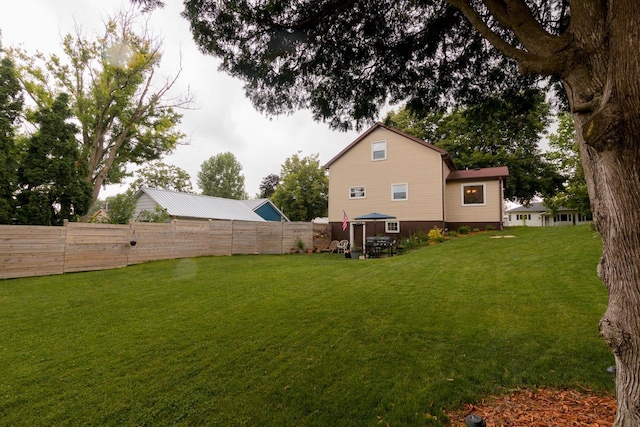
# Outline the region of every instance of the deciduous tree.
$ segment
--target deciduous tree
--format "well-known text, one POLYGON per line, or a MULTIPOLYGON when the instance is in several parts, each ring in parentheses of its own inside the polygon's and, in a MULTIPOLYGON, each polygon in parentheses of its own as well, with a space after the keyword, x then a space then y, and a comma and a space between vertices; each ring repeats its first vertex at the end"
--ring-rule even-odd
POLYGON ((190 176, 186 171, 178 167, 158 161, 143 167, 135 172, 137 178, 130 184, 130 188, 135 191, 139 190, 143 186, 181 192, 193 192, 190 176))
POLYGON ((310 221, 318 217, 326 216, 328 207, 328 178, 326 172, 320 163, 318 154, 311 155, 306 157, 299 157, 300 152, 285 160, 281 171, 280 182, 270 200, 284 212, 291 221, 310 221))
POLYGON ((544 134, 551 117, 549 105, 545 102, 544 93, 538 90, 528 90, 517 94, 513 93, 487 98, 481 103, 464 108, 457 108, 445 113, 436 113, 421 115, 405 107, 396 112, 390 112, 384 119, 385 123, 426 140, 448 151, 458 169, 470 169, 501 166, 509 166, 509 178, 506 182, 505 191, 505 198, 517 202, 527 204, 536 196, 551 197, 561 188, 565 179, 558 171, 554 164, 545 157, 538 145, 544 134))
POLYGON ((106 202, 108 209, 109 223, 116 224, 128 224, 132 218, 136 207, 136 201, 134 197, 134 193, 130 190, 129 190, 114 196, 107 197, 106 202))
POLYGON ((636 0, 312 0, 253 2, 242 0, 185 0, 185 16, 190 20, 195 39, 202 49, 221 58, 222 69, 246 81, 245 91, 259 110, 275 114, 310 107, 315 117, 341 129, 375 118, 380 104, 407 100, 413 107, 434 108, 453 103, 472 105, 489 93, 498 93, 515 84, 542 84, 551 77, 560 81, 572 114, 596 226, 602 236, 603 254, 598 271, 609 292, 609 304, 599 328, 615 357, 618 405, 615 426, 640 426, 640 316, 640 120, 639 8, 636 0))
POLYGON ((143 164, 172 151, 184 136, 177 128, 182 116, 176 112, 176 108, 188 105, 189 99, 169 97, 168 93, 178 78, 179 72, 173 77, 163 80, 155 76, 161 60, 161 44, 144 29, 136 31, 136 15, 132 12, 122 12, 107 21, 103 34, 93 39, 86 37, 78 29, 75 35, 68 34, 62 39, 63 57, 52 55, 47 58, 41 54, 30 55, 18 49, 12 49, 12 56, 16 61, 24 88, 40 108, 50 106, 58 93, 64 91, 70 94, 72 111, 80 126, 78 134, 78 144, 88 166, 85 180, 92 185, 92 200, 96 200, 102 187, 107 184, 121 182, 126 173, 126 164, 143 164))
POLYGON ((555 211, 561 207, 576 209, 580 213, 585 216, 591 216, 591 210, 589 196, 583 167, 580 158, 579 146, 575 137, 575 131, 573 119, 570 113, 564 112, 559 115, 557 131, 549 136, 549 149, 548 157, 567 178, 563 190, 554 196, 549 198, 545 198, 544 205, 555 211))
POLYGON ((275 192, 280 179, 279 175, 275 174, 270 174, 263 178, 259 187, 260 191, 257 198, 269 198, 275 192))
POLYGON ((244 184, 245 179, 242 173, 242 166, 231 152, 225 152, 211 157, 201 164, 201 168, 197 176, 197 184, 202 190, 204 195, 233 199, 244 199, 246 194, 244 184))

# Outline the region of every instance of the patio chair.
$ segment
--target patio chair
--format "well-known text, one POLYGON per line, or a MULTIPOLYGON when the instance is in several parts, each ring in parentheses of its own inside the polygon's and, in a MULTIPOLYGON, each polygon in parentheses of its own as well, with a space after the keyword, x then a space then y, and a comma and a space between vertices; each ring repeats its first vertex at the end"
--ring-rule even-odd
POLYGON ((342 240, 338 243, 337 248, 337 253, 345 253, 348 248, 349 244, 349 241, 347 240, 342 240))
POLYGON ((327 248, 321 249, 321 252, 326 252, 333 253, 337 251, 338 245, 339 244, 338 240, 333 240, 327 248))

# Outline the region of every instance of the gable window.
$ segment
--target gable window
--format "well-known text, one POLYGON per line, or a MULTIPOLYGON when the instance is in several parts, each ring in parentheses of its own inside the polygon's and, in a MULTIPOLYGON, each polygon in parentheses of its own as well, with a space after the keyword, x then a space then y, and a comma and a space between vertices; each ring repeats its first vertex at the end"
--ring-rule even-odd
POLYGON ((408 198, 408 184, 404 183, 402 184, 392 184, 392 201, 407 200, 408 198))
POLYGON ((349 194, 349 198, 351 199, 364 198, 366 197, 366 187, 362 186, 358 186, 356 187, 350 187, 349 194))
POLYGON ((399 233, 399 221, 386 221, 385 226, 385 232, 388 233, 399 233))
POLYGON ((374 161, 382 160, 386 160, 387 156, 387 143, 388 142, 384 141, 371 142, 371 160, 374 161))
POLYGON ((485 183, 480 184, 472 184, 462 185, 462 205, 485 205, 485 183))

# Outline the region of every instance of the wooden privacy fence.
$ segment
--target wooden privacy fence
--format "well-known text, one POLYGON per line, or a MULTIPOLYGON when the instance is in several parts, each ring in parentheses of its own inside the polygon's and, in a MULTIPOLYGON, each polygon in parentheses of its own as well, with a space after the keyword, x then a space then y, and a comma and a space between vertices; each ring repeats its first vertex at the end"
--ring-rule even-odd
POLYGON ((214 255, 255 254, 280 254, 290 252, 300 237, 307 248, 314 246, 314 224, 308 223, 221 221, 174 221, 170 223, 144 223, 136 222, 126 225, 68 223, 62 227, 0 225, 0 279, 58 274, 69 272, 97 270, 116 268, 148 261, 214 255))

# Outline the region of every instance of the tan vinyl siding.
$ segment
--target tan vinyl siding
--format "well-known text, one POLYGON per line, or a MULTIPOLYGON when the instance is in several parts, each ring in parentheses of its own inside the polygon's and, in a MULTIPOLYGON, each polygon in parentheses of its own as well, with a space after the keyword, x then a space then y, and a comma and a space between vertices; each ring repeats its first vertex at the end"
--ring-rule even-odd
POLYGON ((463 222, 499 222, 502 220, 501 215, 501 206, 502 202, 501 195, 501 180, 487 180, 485 181, 455 181, 447 183, 446 188, 446 221, 458 223, 463 222), (463 185, 476 185, 485 183, 485 205, 462 205, 462 191, 461 189, 463 185))
POLYGON ((444 167, 441 154, 434 150, 393 132, 381 128, 374 131, 331 164, 329 176, 329 222, 337 222, 342 220, 344 210, 350 219, 371 212, 377 212, 396 216, 399 221, 443 221, 443 171, 444 167), (372 161, 371 144, 378 141, 387 141, 387 160, 372 161), (403 184, 407 183, 408 200, 400 201, 391 201, 392 184, 403 184), (366 186, 366 198, 349 199, 349 189, 355 186, 366 186))

